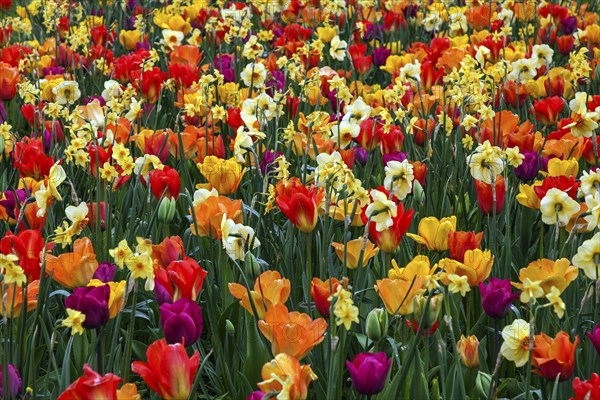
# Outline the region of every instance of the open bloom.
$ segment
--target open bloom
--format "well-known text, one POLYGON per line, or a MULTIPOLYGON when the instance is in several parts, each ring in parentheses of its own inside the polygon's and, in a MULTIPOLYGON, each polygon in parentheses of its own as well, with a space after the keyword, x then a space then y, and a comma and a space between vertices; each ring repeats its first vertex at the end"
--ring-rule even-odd
POLYGON ((414 280, 394 279, 387 278, 377 281, 375 286, 376 290, 383 301, 388 313, 392 314, 407 315, 411 314, 414 309, 414 297, 422 291, 423 278, 419 276, 413 276, 414 280))
POLYGON ((399 200, 403 200, 412 190, 413 182, 415 178, 413 170, 413 165, 406 159, 401 162, 392 160, 388 162, 385 167, 385 172, 384 187, 396 196, 399 200))
POLYGON ((281 353, 276 355, 273 360, 263 365, 261 375, 263 381, 257 384, 264 394, 272 391, 279 392, 277 398, 293 400, 305 400, 308 396, 308 387, 311 382, 317 379, 316 375, 312 370, 310 365, 301 365, 297 358, 285 353, 281 353))
POLYGON ((374 189, 371 194, 373 201, 361 216, 364 223, 368 222, 370 217, 369 233, 371 237, 380 250, 386 253, 390 253, 395 252, 403 236, 410 226, 414 212, 413 210, 405 210, 403 203, 396 203, 392 201, 388 201, 385 193, 374 189), (375 198, 373 198, 373 193, 375 193, 375 198))
POLYGON ((260 320, 258 324, 261 333, 272 343, 272 354, 286 353, 296 358, 301 359, 305 357, 313 348, 324 340, 324 334, 327 328, 327 324, 323 318, 312 320, 308 314, 303 314, 297 311, 289 312, 287 308, 284 304, 279 303, 273 305, 268 309, 264 320, 260 320))
POLYGON ((501 354, 507 359, 515 362, 516 367, 521 367, 527 363, 529 355, 530 339, 530 324, 521 319, 516 319, 512 324, 505 327, 502 331, 502 337, 504 341, 500 350, 501 354))
POLYGON ((449 275, 465 276, 470 287, 475 286, 487 279, 491 272, 494 261, 494 257, 489 250, 476 249, 465 251, 464 260, 462 263, 451 259, 445 258, 439 261, 439 265, 444 271, 439 279, 446 285, 450 285, 450 280, 449 275))
POLYGON ((190 227, 192 234, 200 236, 207 236, 213 239, 217 238, 220 239, 222 235, 221 226, 223 215, 227 215, 227 218, 232 220, 236 223, 243 223, 242 204, 242 200, 232 200, 224 196, 217 195, 216 196, 210 195, 194 201, 194 206, 191 212, 192 219, 192 223, 190 227))
POLYGON ((246 287, 237 283, 229 283, 228 286, 230 293, 239 300, 242 307, 252 314, 254 313, 250 297, 251 297, 259 319, 264 319, 268 308, 274 304, 284 304, 287 300, 290 294, 291 286, 289 280, 281 277, 279 271, 265 271, 256 279, 253 290, 248 291, 246 287))
POLYGON ((424 218, 419 221, 418 234, 407 233, 406 235, 418 243, 427 246, 428 250, 441 251, 449 249, 448 239, 450 234, 456 230, 456 216, 445 217, 440 220, 433 216, 424 218))
POLYGON ((161 339, 151 343, 146 352, 148 362, 134 361, 131 367, 134 372, 141 376, 149 387, 153 390, 162 398, 168 400, 176 400, 188 398, 199 363, 200 359, 198 351, 195 351, 192 357, 188 356, 184 346, 180 343, 168 345, 165 339, 161 339))
POLYGON ((157 286, 159 285, 166 290, 171 301, 176 301, 182 298, 186 298, 195 301, 199 295, 203 285, 204 280, 208 274, 192 257, 185 257, 181 260, 175 260, 170 262, 166 269, 159 268, 155 268, 155 279, 157 286))
POLYGON ((92 286, 76 288, 73 293, 65 299, 65 307, 82 312, 86 317, 82 325, 87 329, 92 329, 97 328, 107 323, 109 319, 109 315, 108 302, 110 294, 110 289, 108 285, 94 287, 92 286))
POLYGON ((574 397, 571 399, 578 400, 595 400, 600 399, 600 375, 593 373, 588 381, 583 381, 578 377, 575 378, 572 385, 574 393, 574 397))
POLYGON ((343 243, 332 242, 331 244, 334 248, 339 259, 343 263, 345 260, 347 268, 352 269, 356 269, 360 263, 365 268, 367 264, 380 250, 368 239, 359 238, 348 241, 345 246, 343 243), (362 261, 361 258, 361 251, 362 253, 362 261))
POLYGON ((542 221, 545 223, 550 225, 557 224, 561 227, 567 225, 570 220, 580 209, 580 205, 566 193, 556 188, 550 188, 540 202, 540 210, 542 214, 542 221))
POLYGON ((280 180, 275 188, 276 202, 279 208, 282 212, 297 228, 303 232, 308 233, 312 231, 316 225, 318 217, 318 207, 324 195, 322 189, 315 186, 308 188, 302 184, 299 178, 294 177, 285 182, 280 180))
POLYGON ((448 246, 451 258, 460 262, 463 262, 466 251, 470 250, 474 250, 480 247, 481 241, 483 236, 483 232, 475 233, 476 232, 453 231, 448 232, 448 246))
POLYGON ((387 358, 385 352, 373 353, 361 353, 356 355, 352 362, 346 360, 346 364, 352 381, 354 390, 363 395, 371 395, 376 394, 382 391, 385 385, 392 360, 387 358))
POLYGON ((110 373, 102 375, 95 371, 86 363, 84 366, 84 374, 70 385, 67 388, 58 398, 60 400, 81 400, 104 399, 117 399, 117 388, 122 379, 114 374, 110 373))
POLYGON ((234 158, 226 160, 215 156, 206 156, 202 163, 197 164, 198 169, 207 180, 211 187, 216 189, 221 195, 226 195, 234 193, 237 189, 245 172, 245 169, 234 158))
POLYGON ((524 290, 523 284, 527 278, 532 282, 539 282, 539 286, 542 288, 543 292, 540 296, 550 293, 552 287, 555 287, 562 293, 578 275, 578 271, 566 258, 562 258, 555 261, 548 259, 540 259, 529 263, 527 267, 520 270, 519 279, 522 283, 513 283, 513 286, 520 290, 524 290))
POLYGON ((585 241, 579 247, 576 254, 572 260, 574 266, 583 270, 583 271, 588 278, 594 280, 598 279, 600 267, 600 232, 597 232, 592 238, 585 241))
POLYGON ((58 257, 50 254, 46 255, 46 268, 48 273, 52 273, 52 278, 63 286, 70 289, 82 286, 86 286, 90 281, 98 266, 98 263, 90 238, 83 238, 75 241, 73 245, 73 252, 60 254, 58 257))
POLYGON ((532 355, 532 364, 536 369, 532 371, 546 379, 553 381, 560 375, 559 380, 564 381, 569 379, 573 372, 575 361, 575 350, 579 342, 579 338, 575 336, 575 341, 571 344, 569 336, 566 332, 560 331, 554 339, 543 333, 535 336, 534 345, 532 355))

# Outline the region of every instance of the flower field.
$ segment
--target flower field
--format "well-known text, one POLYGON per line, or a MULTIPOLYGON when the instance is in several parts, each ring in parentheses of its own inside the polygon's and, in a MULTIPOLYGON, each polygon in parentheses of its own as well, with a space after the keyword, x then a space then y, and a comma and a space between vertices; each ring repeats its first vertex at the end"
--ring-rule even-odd
POLYGON ((257 0, 246 2, 195 0, 0 0, 0 399, 382 399, 600 399, 600 4, 594 1, 466 0, 257 0))

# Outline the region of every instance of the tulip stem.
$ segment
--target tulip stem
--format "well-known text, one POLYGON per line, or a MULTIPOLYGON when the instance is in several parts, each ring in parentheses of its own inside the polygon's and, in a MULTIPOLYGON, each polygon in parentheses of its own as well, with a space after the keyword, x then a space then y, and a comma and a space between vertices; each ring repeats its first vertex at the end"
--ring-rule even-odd
POLYGON ((121 369, 121 373, 123 377, 123 382, 127 383, 129 378, 130 367, 133 335, 135 323, 135 317, 137 302, 138 285, 136 280, 134 280, 134 283, 132 299, 132 307, 130 320, 130 324, 128 328, 126 341, 125 344, 125 351, 123 357, 121 369))
POLYGON ((101 374, 103 374, 103 349, 102 345, 103 337, 103 332, 101 328, 102 327, 100 327, 96 329, 97 338, 96 336, 97 344, 96 348, 97 354, 97 372, 101 374))
MULTIPOLYGON (((494 318, 494 350, 492 359, 495 363, 496 361, 498 356, 499 350, 499 338, 500 334, 499 329, 499 318, 494 318)), ((498 377, 496 374, 495 378, 496 380, 496 384, 498 384, 498 377)))

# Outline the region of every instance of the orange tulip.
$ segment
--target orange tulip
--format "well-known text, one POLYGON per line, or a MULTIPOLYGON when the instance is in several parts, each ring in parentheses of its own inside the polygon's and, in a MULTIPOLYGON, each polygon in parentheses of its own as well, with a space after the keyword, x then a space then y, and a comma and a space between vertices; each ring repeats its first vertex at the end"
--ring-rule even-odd
POLYGON ((226 214, 228 219, 232 219, 236 223, 243 223, 242 204, 241 200, 232 200, 224 196, 212 196, 194 206, 193 213, 194 218, 190 227, 193 234, 199 236, 207 236, 214 239, 221 238, 221 224, 223 215, 226 214))
POLYGON ((347 268, 352 269, 356 269, 360 262, 363 268, 365 267, 371 258, 378 254, 379 250, 370 240, 361 238, 351 240, 346 243, 345 247, 343 243, 331 242, 339 259, 343 263, 345 258, 347 268), (362 253, 363 251, 362 260, 360 260, 361 251, 362 253), (363 250, 363 245, 364 247, 364 253, 363 250))
POLYGON ((158 245, 152 245, 152 257, 155 268, 160 267, 165 268, 173 261, 181 260, 185 255, 183 243, 182 239, 178 236, 173 236, 166 238, 158 245))
POLYGON ((580 340, 576 335, 574 343, 571 343, 569 335, 565 331, 560 331, 554 339, 543 333, 535 336, 534 345, 532 353, 532 365, 536 368, 533 372, 548 380, 554 381, 560 373, 559 381, 564 381, 569 379, 573 372, 575 361, 575 350, 580 340))
POLYGON ((258 324, 261 333, 272 343, 272 354, 286 353, 296 358, 301 359, 307 355, 313 348, 324 340, 324 334, 327 328, 327 324, 323 318, 312 320, 308 314, 304 314, 296 311, 290 312, 284 304, 279 303, 273 305, 268 309, 264 320, 260 320, 258 324))
POLYGON ((463 364, 468 368, 477 368, 479 365, 479 361, 478 352, 479 342, 476 336, 472 335, 468 337, 461 335, 460 339, 456 345, 458 353, 463 364))
POLYGON ((169 149, 169 152, 174 158, 179 159, 181 158, 181 143, 183 146, 183 154, 185 159, 189 159, 197 152, 198 148, 196 142, 198 135, 197 128, 190 125, 180 132, 175 132, 171 129, 167 129, 169 149))
POLYGON ((255 281, 254 289, 249 292, 245 286, 237 283, 229 283, 228 286, 231 294, 240 301, 241 306, 252 314, 254 314, 249 295, 251 296, 259 319, 263 319, 266 317, 267 309, 274 304, 285 303, 289 297, 291 288, 289 279, 281 278, 280 272, 275 271, 265 271, 255 281))
POLYGON ((308 394, 308 385, 317 378, 309 365, 301 365, 297 358, 284 353, 276 355, 273 360, 265 364, 262 368, 261 374, 263 381, 258 383, 258 387, 265 393, 274 392, 286 393, 286 399, 295 400, 302 400, 307 398, 308 394), (284 389, 282 382, 286 384, 284 389))
MULTIPOLYGON (((6 317, 11 318, 16 318, 20 316, 23 306, 23 300, 21 287, 13 283, 9 285, 0 285, 0 299, 6 299, 6 317)), ((37 298, 39 290, 39 280, 31 281, 27 286, 27 297, 26 312, 29 312, 35 309, 37 305, 37 298)), ((0 315, 4 315, 4 307, 0 306, 0 315)))
POLYGON ((448 233, 448 242, 450 253, 450 257, 460 262, 464 262, 464 255, 467 250, 473 250, 479 248, 483 236, 483 232, 476 233, 472 232, 456 231, 448 233))
POLYGON ((94 273, 98 267, 98 263, 90 238, 82 238, 75 241, 73 245, 74 252, 61 254, 57 257, 48 253, 46 257, 46 270, 48 274, 52 273, 52 278, 66 288, 71 289, 78 287, 85 286, 90 282, 94 273))
POLYGON ((10 67, 8 64, 0 62, 0 99, 3 101, 8 101, 12 100, 15 96, 17 91, 17 84, 19 80, 19 76, 18 69, 10 67))

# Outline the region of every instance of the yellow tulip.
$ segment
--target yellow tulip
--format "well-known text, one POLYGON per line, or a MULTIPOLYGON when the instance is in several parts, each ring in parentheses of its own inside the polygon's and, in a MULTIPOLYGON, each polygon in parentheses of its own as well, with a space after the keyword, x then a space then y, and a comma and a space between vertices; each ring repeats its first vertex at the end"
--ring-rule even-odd
POLYGON ((414 309, 414 297, 422 291, 421 287, 423 282, 422 277, 415 277, 414 281, 407 281, 400 279, 391 279, 387 278, 377 281, 375 288, 379 295, 383 301, 388 313, 392 314, 407 315, 412 314, 414 309))
POLYGON ((539 209, 540 205, 540 199, 535 192, 534 189, 535 186, 541 186, 542 182, 540 181, 535 181, 533 185, 523 184, 519 184, 519 194, 517 194, 516 199, 520 204, 528 208, 539 209))
POLYGON ((320 40, 325 43, 329 43, 336 35, 336 31, 334 28, 330 27, 321 27, 317 28, 317 35, 320 40))
POLYGON ((219 158, 215 156, 207 156, 202 163, 197 164, 198 169, 207 180, 210 185, 214 188, 222 195, 232 194, 236 191, 245 172, 245 169, 233 158, 227 160, 219 158))
POLYGON ((455 215, 450 217, 445 217, 439 220, 435 217, 427 217, 420 220, 418 228, 418 235, 416 234, 407 233, 406 235, 414 240, 419 244, 426 245, 429 250, 439 251, 448 250, 448 233, 456 231, 456 219, 455 215))
POLYGON ((578 173, 579 167, 578 161, 574 158, 567 160, 562 160, 558 158, 551 158, 548 163, 548 176, 572 176, 576 177, 578 173))
POLYGON ((122 309, 123 299, 124 294, 126 285, 126 281, 123 280, 118 282, 109 282, 105 283, 97 279, 92 279, 87 286, 91 286, 95 287, 105 285, 103 284, 108 284, 110 289, 110 294, 108 303, 109 313, 109 318, 111 319, 115 318, 122 309))
POLYGON ((121 30, 119 36, 119 41, 127 50, 131 51, 136 49, 136 44, 142 41, 142 36, 140 30, 134 29, 136 30, 121 30))

